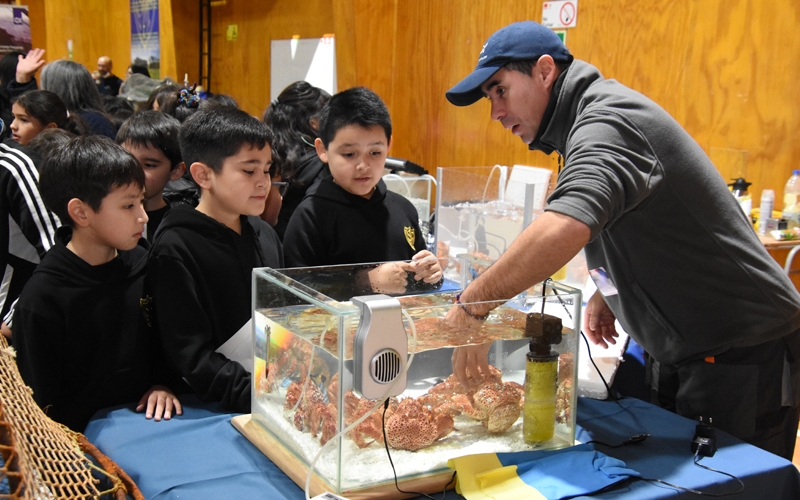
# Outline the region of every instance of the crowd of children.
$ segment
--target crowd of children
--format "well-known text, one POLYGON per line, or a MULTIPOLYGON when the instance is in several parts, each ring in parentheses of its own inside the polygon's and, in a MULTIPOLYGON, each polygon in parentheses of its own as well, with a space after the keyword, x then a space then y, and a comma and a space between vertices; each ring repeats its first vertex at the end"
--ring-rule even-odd
POLYGON ((19 369, 36 402, 55 420, 81 432, 97 409, 129 403, 148 418, 167 420, 181 413, 180 394, 194 393, 204 401, 219 401, 227 410, 245 412, 250 410, 251 375, 245 367, 217 352, 251 317, 251 269, 394 261, 369 271, 371 291, 397 294, 412 288, 436 288, 443 280, 439 262, 425 247, 414 208, 408 200, 387 190, 381 178, 391 139, 391 119, 383 101, 367 88, 354 88, 332 96, 303 82, 294 84, 269 106, 263 122, 239 109, 231 98, 201 100, 193 88, 168 85, 152 94, 150 110, 136 112, 121 124, 112 141, 103 120, 108 119, 84 81, 83 69, 59 60, 44 67, 41 82, 70 80, 75 93, 90 96, 67 104, 56 92, 35 89, 34 71, 43 65, 40 52, 21 57, 16 80, 7 84, 8 93, 15 96, 11 136, 0 145, 3 239, 1 251, 5 273, 0 293, 4 332, 16 349, 19 369), (289 187, 294 199, 289 210, 281 210, 280 199, 289 187))

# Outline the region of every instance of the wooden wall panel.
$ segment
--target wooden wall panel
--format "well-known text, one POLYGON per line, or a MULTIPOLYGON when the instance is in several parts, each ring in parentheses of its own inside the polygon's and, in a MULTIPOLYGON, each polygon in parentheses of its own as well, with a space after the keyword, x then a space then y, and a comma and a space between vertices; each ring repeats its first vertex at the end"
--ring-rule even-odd
MULTIPOLYGON (((375 2, 371 0, 354 0, 355 26, 353 37, 356 49, 355 54, 355 64, 358 84, 363 81, 369 81, 371 89, 380 95, 389 107, 393 99, 393 90, 397 70, 388 72, 386 68, 397 68, 397 58, 403 56, 396 43, 401 41, 397 33, 397 8, 398 0, 390 0, 383 2, 375 2), (366 65, 360 62, 367 61, 366 65)), ((344 90, 348 86, 344 86, 339 90, 344 90)))
POLYGON ((333 12, 333 32, 336 38, 336 56, 337 88, 346 89, 355 86, 357 81, 357 73, 356 57, 355 28, 355 11, 354 0, 338 0, 332 2, 333 12))
POLYGON ((175 31, 173 17, 173 9, 172 0, 159 0, 159 13, 158 11, 160 55, 159 67, 160 75, 162 79, 168 76, 176 80, 177 68, 175 35, 175 31))
MULTIPOLYGON (((752 184, 756 205, 762 188, 773 188, 779 194, 792 169, 800 166, 800 143, 792 138, 800 126, 800 96, 796 90, 800 75, 800 39, 793 34, 800 21, 800 4, 794 0, 686 0, 639 2, 632 0, 594 0, 580 4, 578 27, 568 30, 567 44, 575 55, 596 65, 609 78, 614 78, 652 98, 673 115, 711 156, 724 178, 742 172, 752 184)), ((410 2, 372 0, 370 10, 382 13, 380 22, 384 25, 386 12, 396 11, 395 41, 387 43, 376 37, 369 51, 356 49, 357 84, 383 90, 388 73, 393 84, 389 99, 395 130, 394 155, 412 159, 432 170, 437 166, 510 164, 519 163, 555 167, 554 160, 526 150, 525 146, 495 123, 490 122, 487 101, 462 109, 447 104, 443 93, 473 68, 482 45, 491 33, 512 21, 541 18, 541 2, 421 0, 410 2)), ((364 33, 375 29, 358 12, 355 37, 363 45, 364 33)))
MULTIPOLYGON (((47 61, 68 58, 67 40, 73 39, 73 57, 75 61, 83 64, 91 71, 96 70, 96 60, 103 55, 109 55, 114 63, 113 72, 123 79, 130 60, 131 45, 130 26, 130 0, 25 0, 29 7, 33 47, 45 47, 47 61)), ((161 69, 162 77, 169 76, 181 82, 185 73, 196 79, 198 74, 199 46, 198 38, 199 26, 199 4, 197 0, 159 0, 159 21, 161 33, 161 69)))
POLYGON ((289 39, 296 34, 302 38, 315 38, 334 33, 332 0, 308 0, 301 2, 294 0, 274 0, 254 2, 228 0, 222 4, 212 8, 212 76, 211 91, 229 94, 237 100, 241 108, 259 117, 269 104, 270 84, 270 41, 274 39, 289 39), (238 24, 238 40, 226 41, 226 29, 229 24, 238 24))
MULTIPOLYGON (((175 59, 174 68, 168 67, 167 72, 162 73, 162 77, 168 76, 179 82, 183 82, 184 76, 188 75, 188 81, 193 82, 199 80, 199 67, 200 45, 199 39, 200 13, 199 0, 166 0, 170 3, 172 20, 171 29, 171 41, 175 59)), ((166 56, 164 52, 170 42, 163 37, 162 42, 162 58, 166 56)), ((161 6, 165 6, 165 0, 161 0, 161 6)), ((165 25, 162 30, 167 29, 171 28, 165 25)))
MULTIPOLYGON (((394 44, 374 44, 370 51, 357 51, 358 84, 368 86, 383 96, 391 110, 394 127, 394 141, 391 154, 420 163, 434 174, 437 166, 474 166, 519 163, 549 165, 551 160, 541 154, 528 152, 520 142, 489 119, 488 103, 482 102, 467 108, 455 108, 444 99, 444 92, 473 68, 485 38, 495 29, 517 19, 537 17, 542 5, 517 2, 455 2, 444 0, 433 0, 395 3, 388 1, 371 2, 372 9, 380 11, 376 4, 384 4, 383 17, 394 7, 396 15, 394 44), (388 98, 384 94, 386 76, 374 75, 377 70, 386 71, 390 67, 392 85, 388 98), (519 160, 508 163, 509 154, 518 153, 519 160), (376 68, 370 73, 361 72, 361 67, 376 68)), ((356 22, 357 29, 368 29, 369 22, 356 22)))
MULTIPOLYGON (((434 172, 437 166, 513 164, 518 163, 555 167, 554 159, 527 150, 520 141, 489 119, 488 101, 465 108, 454 107, 445 100, 443 93, 473 68, 482 45, 491 33, 514 20, 541 19, 541 3, 510 0, 274 0, 260 2, 221 0, 212 10, 213 56, 212 91, 232 94, 249 113, 260 115, 269 102, 269 41, 336 33, 339 89, 361 84, 376 90, 388 104, 394 121, 393 155, 412 159, 434 172), (239 40, 225 40, 227 25, 239 24, 239 40)), ((774 188, 779 195, 792 169, 800 167, 800 141, 793 139, 800 127, 800 64, 800 38, 794 34, 800 22, 800 4, 795 0, 652 0, 595 0, 581 3, 577 27, 568 31, 567 44, 577 57, 593 63, 609 78, 614 78, 652 98, 673 115, 711 156, 724 178, 743 174, 751 181, 756 205, 762 188, 774 188)), ((129 0, 32 0, 31 9, 44 9, 47 23, 44 39, 34 28, 34 40, 45 40, 48 61, 67 56, 66 39, 75 40, 75 59, 93 69, 100 54, 112 56, 119 74, 129 62, 129 0)), ((199 48, 197 0, 170 0, 171 9, 176 78, 196 79, 199 48)))
POLYGON ((31 38, 32 46, 43 48, 47 46, 46 24, 45 0, 30 0, 18 1, 14 3, 21 5, 27 5, 28 9, 31 29, 31 38))
POLYGON ((113 72, 123 78, 130 61, 130 27, 129 0, 44 0, 46 23, 46 59, 50 61, 69 58, 67 40, 73 40, 73 60, 86 66, 91 71, 96 69, 97 58, 104 55, 110 56, 114 64, 113 72))

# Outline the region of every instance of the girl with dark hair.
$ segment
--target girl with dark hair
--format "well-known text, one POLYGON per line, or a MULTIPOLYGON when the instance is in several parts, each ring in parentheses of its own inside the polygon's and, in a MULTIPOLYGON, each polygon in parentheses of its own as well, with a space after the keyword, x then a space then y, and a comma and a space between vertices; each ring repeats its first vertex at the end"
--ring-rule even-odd
POLYGON ((165 99, 170 95, 178 92, 182 89, 177 83, 171 82, 165 82, 157 87, 151 94, 147 102, 146 107, 147 110, 153 110, 160 111, 165 99))
POLYGON ((278 173, 273 180, 280 180, 288 183, 277 223, 274 228, 282 239, 292 214, 305 195, 307 189, 325 173, 325 165, 319 158, 314 147, 314 142, 317 137, 318 117, 321 110, 331 97, 325 90, 315 87, 304 81, 297 81, 286 87, 264 112, 263 120, 273 131, 275 138, 272 146, 275 153, 274 161, 278 166, 278 173))
POLYGON ((77 116, 69 114, 65 105, 58 95, 52 92, 44 90, 33 90, 25 93, 18 97, 12 104, 13 121, 10 126, 12 138, 24 146, 28 146, 31 140, 45 129, 58 128, 63 129, 78 135, 85 135, 86 127, 77 116))

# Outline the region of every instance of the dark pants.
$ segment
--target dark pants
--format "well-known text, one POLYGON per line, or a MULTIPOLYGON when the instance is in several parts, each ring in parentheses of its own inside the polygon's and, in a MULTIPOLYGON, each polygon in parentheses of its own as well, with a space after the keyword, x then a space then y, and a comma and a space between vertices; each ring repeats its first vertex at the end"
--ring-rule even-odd
POLYGON ((797 384, 789 384, 784 375, 784 360, 788 360, 791 377, 795 382, 800 371, 800 360, 794 352, 800 350, 800 331, 783 338, 752 347, 731 349, 708 360, 700 360, 678 365, 667 365, 651 359, 650 370, 653 403, 691 419, 711 419, 712 425, 762 449, 791 460, 797 436, 800 401, 797 384), (787 407, 783 405, 787 395, 791 398, 787 407), (786 383, 789 394, 783 390, 786 383))

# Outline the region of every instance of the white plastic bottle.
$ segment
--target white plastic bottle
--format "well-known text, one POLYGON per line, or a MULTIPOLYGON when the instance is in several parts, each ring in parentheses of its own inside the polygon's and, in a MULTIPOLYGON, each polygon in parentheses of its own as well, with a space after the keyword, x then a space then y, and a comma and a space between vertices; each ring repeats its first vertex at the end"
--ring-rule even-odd
POLYGON ((766 220, 772 217, 772 213, 774 208, 775 194, 772 189, 763 189, 760 201, 759 220, 759 234, 766 235, 766 220))
POLYGON ((800 226, 800 170, 793 170, 792 175, 785 185, 784 194, 783 218, 787 220, 788 229, 800 226))

